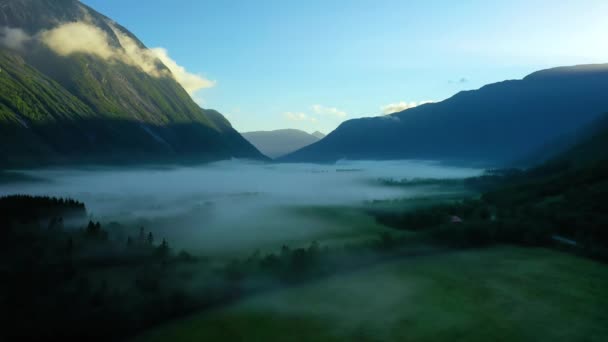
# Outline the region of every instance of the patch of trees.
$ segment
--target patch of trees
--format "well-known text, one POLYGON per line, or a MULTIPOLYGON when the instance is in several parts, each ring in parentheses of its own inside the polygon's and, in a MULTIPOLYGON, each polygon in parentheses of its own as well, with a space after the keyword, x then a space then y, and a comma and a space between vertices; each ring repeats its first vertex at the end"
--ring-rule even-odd
POLYGON ((86 217, 86 208, 84 203, 69 199, 41 196, 17 195, 10 195, 12 196, 0 197, 0 215, 6 220, 18 220, 22 222, 29 222, 56 217, 69 217, 73 216, 86 217))
POLYGON ((84 211, 84 205, 76 201, 44 197, 12 196, 1 200, 4 210, 16 207, 18 216, 27 213, 24 220, 10 220, 5 222, 11 234, 4 235, 0 252, 0 268, 3 280, 0 284, 0 319, 3 323, 0 340, 66 340, 115 340, 129 335, 145 327, 184 313, 189 304, 185 303, 178 287, 174 286, 173 274, 182 264, 194 264, 199 260, 183 251, 175 256, 169 244, 164 238, 157 244, 152 233, 141 227, 139 234, 144 237, 130 243, 113 239, 110 230, 99 222, 90 221, 79 229, 63 229, 63 218, 55 216, 65 212, 61 209, 84 211), (34 220, 29 213, 43 213, 34 220), (50 219, 40 219, 51 213, 50 219))
POLYGON ((463 200, 456 203, 438 205, 413 211, 396 212, 384 211, 370 211, 379 222, 398 229, 426 232, 428 237, 435 241, 457 246, 482 246, 501 243, 510 243, 540 246, 554 246, 557 236, 576 242, 578 252, 608 261, 608 201, 605 200, 608 194, 608 161, 601 161, 581 167, 573 168, 567 163, 550 164, 524 172, 513 171, 503 172, 492 171, 483 177, 500 177, 491 181, 496 183, 478 199, 463 200), (458 217, 457 223, 452 221, 453 217, 458 217))
MULTIPOLYGON (((412 244, 465 248, 507 243, 529 246, 554 246, 554 234, 575 240, 579 253, 607 260, 608 202, 604 200, 608 191, 608 162, 580 169, 559 168, 550 171, 548 176, 523 176, 517 172, 490 172, 489 177, 501 177, 500 186, 493 186, 480 197, 403 212, 380 211, 371 213, 382 223, 398 229, 417 231, 417 239, 397 237, 384 232, 377 240, 330 249, 313 243, 305 247, 282 247, 279 251, 265 254, 257 252, 246 258, 234 260, 226 264, 209 263, 184 251, 175 254, 166 240, 160 239, 142 227, 135 228, 127 238, 113 239, 111 226, 92 221, 75 231, 62 230, 63 221, 54 213, 49 221, 29 223, 9 222, 29 229, 16 229, 1 251, 0 266, 8 280, 0 283, 2 309, 0 318, 9 327, 0 332, 12 340, 58 339, 65 340, 114 340, 124 338, 172 318, 224 304, 248 294, 301 283, 413 252, 412 244)), ((51 199, 37 200, 27 199, 23 203, 40 203, 44 207, 58 201, 51 199)))
POLYGON ((401 186, 405 187, 412 186, 417 186, 440 185, 446 186, 459 185, 463 185, 463 179, 448 179, 426 178, 419 178, 405 179, 397 180, 393 178, 381 178, 379 180, 382 185, 389 186, 401 186))
POLYGON ((330 250, 314 242, 305 247, 291 248, 285 245, 277 252, 265 254, 257 252, 248 257, 225 263, 209 263, 184 251, 175 254, 166 240, 157 238, 143 227, 133 229, 134 234, 124 239, 114 239, 110 227, 91 220, 80 229, 72 230, 47 228, 59 225, 59 219, 51 219, 54 224, 38 224, 36 229, 17 229, 8 244, 11 248, 1 250, 0 267, 7 279, 0 283, 1 318, 5 326, 0 333, 1 340, 24 340, 103 341, 123 339, 165 321, 194 312, 226 304, 245 295, 300 283, 372 263, 393 255, 403 246, 401 241, 385 233, 377 240, 330 250))
POLYGON ((495 208, 478 200, 465 200, 450 204, 441 204, 415 210, 395 211, 369 211, 376 219, 380 223, 395 228, 412 231, 420 231, 439 226, 443 224, 450 224, 453 217, 457 217, 465 221, 475 220, 488 221, 492 219, 495 208))
POLYGON ((328 266, 325 262, 324 257, 330 252, 326 249, 322 250, 317 242, 313 242, 309 247, 304 247, 292 249, 284 244, 279 253, 270 253, 266 255, 262 255, 259 251, 244 260, 234 260, 227 265, 223 272, 226 279, 232 282, 241 281, 252 275, 269 277, 277 281, 288 283, 300 282, 309 279, 321 276, 330 272, 328 266))

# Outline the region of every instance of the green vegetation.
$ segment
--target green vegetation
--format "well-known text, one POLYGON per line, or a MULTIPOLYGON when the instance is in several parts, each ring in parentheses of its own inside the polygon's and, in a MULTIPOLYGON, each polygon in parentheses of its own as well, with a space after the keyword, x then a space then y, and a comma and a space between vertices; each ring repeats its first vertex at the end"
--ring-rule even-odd
POLYGON ((131 335, 173 318, 223 305, 247 295, 301 283, 358 268, 400 255, 402 251, 396 237, 385 232, 379 239, 331 248, 315 243, 305 247, 282 247, 279 252, 264 253, 256 252, 250 256, 225 263, 220 260, 209 260, 193 256, 184 251, 175 253, 166 239, 159 239, 144 228, 125 227, 117 223, 104 224, 91 221, 86 224, 86 209, 83 204, 72 200, 25 196, 11 196, 0 199, 1 226, 0 267, 8 280, 1 284, 2 319, 8 324, 1 334, 12 340, 48 338, 70 340, 113 340, 131 335), (103 322, 105 328, 93 337, 89 334, 98 328, 99 322, 103 322), (27 329, 31 326, 36 326, 35 330, 27 329))
MULTIPOLYGON (((607 162, 600 162, 583 167, 547 166, 527 171, 490 171, 481 177, 457 182, 459 190, 465 186, 487 189, 485 193, 464 199, 448 195, 396 202, 369 202, 362 208, 326 207, 299 207, 288 209, 331 226, 347 224, 352 231, 330 230, 320 234, 321 242, 290 241, 278 249, 265 249, 226 260, 216 256, 210 259, 172 250, 170 242, 140 226, 135 227, 112 223, 87 222, 85 205, 71 200, 18 196, 0 199, 3 222, 2 268, 11 280, 2 284, 2 302, 10 329, 3 331, 12 339, 52 336, 68 340, 87 339, 101 321, 106 328, 94 339, 111 340, 133 336, 165 322, 199 312, 194 318, 176 322, 173 327, 150 332, 144 338, 218 338, 228 330, 238 331, 224 338, 286 336, 288 329, 300 326, 310 329, 297 336, 302 340, 395 339, 433 340, 456 336, 464 340, 479 339, 531 340, 546 336, 559 340, 583 336, 605 336, 601 323, 606 312, 589 305, 607 298, 599 286, 589 283, 590 279, 606 279, 606 273, 597 273, 600 266, 592 261, 545 250, 508 248, 478 249, 507 243, 529 247, 546 246, 606 261, 606 205, 600 199, 606 191, 607 162), (548 332, 536 328, 550 322, 571 322, 574 328, 548 332), (276 298, 270 312, 264 307, 249 311, 251 303, 264 303, 271 298, 276 298), (548 317, 528 324, 523 322, 529 313, 548 317), (546 279, 557 279, 565 287, 547 291, 552 284, 546 279), (566 246, 553 237, 576 240, 576 246, 566 246), (517 307, 511 314, 501 311, 506 302, 517 307), (367 296, 366 309, 355 309, 359 299, 367 296), (283 300, 300 304, 283 308, 283 300), (332 284, 330 294, 324 294, 326 284, 332 284), (336 312, 325 312, 323 306, 333 307, 336 312), (384 319, 381 313, 388 313, 394 321, 384 319), (334 287, 339 284, 346 287, 343 293, 334 287), (350 308, 343 316, 337 308, 350 308), (26 329, 33 324, 38 328, 35 332, 26 329), (567 285, 575 288, 566 295, 567 285), (192 323, 205 329, 191 328, 192 323)), ((427 179, 421 184, 390 184, 386 185, 434 187, 427 179)))
POLYGON ((541 149, 532 154, 528 159, 521 162, 525 165, 536 165, 541 161, 549 161, 549 163, 566 162, 577 164, 583 164, 608 158, 608 113, 606 113, 582 128, 551 142, 541 149))
POLYGON ((439 196, 387 202, 368 202, 362 207, 297 207, 288 209, 329 226, 348 225, 352 230, 320 229, 320 242, 286 241, 282 248, 267 248, 226 260, 226 255, 206 258, 172 250, 170 242, 142 227, 87 221, 85 205, 72 200, 19 196, 0 199, 3 240, 0 266, 11 280, 2 284, 2 302, 9 328, 4 333, 12 339, 52 336, 70 340, 88 338, 102 320, 106 328, 94 338, 105 341, 132 336, 174 319, 174 324, 142 336, 150 339, 229 338, 266 338, 272 334, 278 339, 299 326, 307 328, 295 339, 364 340, 430 340, 452 336, 465 340, 532 340, 547 336, 559 340, 588 336, 592 341, 606 335, 600 322, 607 320, 601 303, 608 297, 595 282, 606 278, 599 265, 578 255, 607 261, 606 216, 607 208, 602 198, 607 189, 608 162, 581 165, 553 164, 526 171, 494 170, 474 179, 435 184, 430 180, 385 184, 391 186, 486 189, 480 196, 473 190, 457 195, 437 190, 439 196), (571 322, 571 328, 548 332, 538 328, 549 322, 571 322), (534 248, 540 246, 562 250, 573 255, 534 248), (525 324, 530 313, 544 318, 525 324), (530 249, 497 247, 505 244, 519 245, 530 249), (512 312, 504 312, 505 302, 516 307, 512 312), (555 279, 564 287, 549 289, 555 279), (365 309, 355 308, 363 296, 365 309), (35 332, 25 329, 33 324, 39 328, 35 332), (192 319, 177 320, 198 312, 192 319), (336 288, 338 284, 345 287, 342 293, 336 288), (298 304, 282 306, 285 301, 298 304))
MULTIPOLYGON (((608 208, 604 199, 608 189, 608 160, 583 163, 557 160, 529 170, 490 170, 481 176, 463 180, 380 180, 386 186, 420 189, 424 197, 400 200, 370 201, 358 207, 309 206, 281 208, 292 211, 294 222, 316 224, 318 229, 299 235, 287 234, 282 246, 271 247, 268 241, 258 241, 260 250, 235 253, 213 254, 209 258, 173 250, 169 240, 143 228, 154 223, 152 219, 128 225, 87 221, 85 205, 72 200, 24 196, 0 197, 0 267, 9 279, 0 285, 3 320, 9 328, 1 332, 11 340, 50 338, 68 340, 112 340, 128 338, 147 331, 138 340, 304 340, 540 340, 603 340, 608 334, 607 292, 604 288, 608 273, 600 262, 608 261, 608 208), (90 331, 99 331, 92 339, 90 331), (171 320, 167 326, 154 328, 171 320)), ((164 226, 180 225, 179 217, 162 219, 164 226)))
POLYGON ((443 340, 458 341, 603 341, 608 334, 608 293, 604 285, 608 280, 608 271, 603 265, 575 257, 542 249, 498 248, 448 253, 389 262, 349 274, 340 275, 299 287, 283 289, 269 294, 259 295, 223 308, 201 313, 163 326, 142 335, 135 341, 241 341, 245 340, 268 341, 439 341, 443 340))
POLYGON ((203 110, 194 103, 183 89, 171 78, 156 79, 133 67, 116 63, 109 64, 90 56, 60 58, 51 54, 29 59, 13 52, 0 49, 0 168, 71 164, 94 163, 98 164, 170 162, 201 162, 217 160, 235 156, 263 159, 261 155, 235 131, 221 114, 211 110, 203 110), (31 60, 43 59, 54 67, 51 71, 46 63, 37 68, 30 64, 31 60), (133 88, 138 92, 138 97, 131 94, 133 88), (129 84, 124 83, 125 76, 129 79, 129 84))
POLYGON ((124 336, 162 318, 170 317, 175 311, 180 302, 176 292, 169 292, 162 281, 167 274, 174 276, 178 265, 194 263, 198 260, 185 253, 173 254, 166 240, 156 245, 153 238, 142 229, 138 238, 129 237, 126 242, 115 240, 108 229, 116 229, 116 223, 105 228, 98 222, 89 221, 88 225, 81 224, 86 220, 86 209, 83 203, 68 199, 24 196, 0 197, 0 268, 4 277, 0 287, 1 318, 4 323, 0 338, 10 340, 34 340, 62 338, 68 340, 106 340, 124 336), (128 268, 129 276, 120 275, 123 268, 128 268), (92 331, 97 331, 95 338, 90 335, 92 331), (100 329, 101 321, 104 328, 100 329))
POLYGON ((446 186, 455 185, 463 185, 464 181, 461 179, 445 179, 425 178, 421 178, 407 179, 397 180, 389 178, 383 178, 379 180, 382 185, 389 186, 398 186, 409 187, 414 186, 437 185, 442 185, 446 186))
MULTIPOLYGON (((608 191, 608 162, 605 155, 606 131, 598 130, 588 139, 552 161, 530 170, 490 170, 481 176, 464 180, 410 179, 380 179, 384 186, 418 188, 433 193, 426 198, 368 202, 361 208, 329 207, 289 208, 321 226, 277 246, 261 245, 259 251, 232 251, 209 258, 174 250, 169 240, 141 226, 90 221, 84 204, 73 200, 46 197, 14 196, 0 198, 0 300, 3 340, 114 340, 128 338, 148 330, 139 340, 461 340, 465 341, 514 340, 600 341, 608 337, 608 296, 604 284, 608 279, 606 267, 590 259, 608 261, 608 207, 605 196, 608 191), (149 330, 172 319, 176 321, 164 327, 149 330)), ((230 156, 260 156, 230 126, 220 113, 201 110, 178 84, 169 77, 154 78, 133 67, 118 62, 109 64, 85 54, 63 58, 41 51, 25 56, 0 50, 0 166, 91 161, 106 162, 183 158, 214 160, 230 156)), ((28 180, 27 174, 1 172, 0 183, 28 180)), ((179 225, 181 221, 167 218, 166 226, 179 225)), ((335 172, 356 172, 360 169, 335 169, 335 172)))
POLYGON ((36 197, 24 195, 15 195, 0 198, 0 215, 6 223, 5 228, 10 228, 14 223, 10 221, 16 220, 22 223, 33 222, 50 218, 56 218, 61 216, 70 218, 75 217, 84 217, 86 214, 86 209, 84 204, 70 199, 66 199, 47 197, 36 197))
MULTIPOLYGON (((214 183, 230 183, 228 192, 218 191, 216 184, 193 186, 197 179, 182 173, 151 192, 146 190, 158 178, 148 178, 143 192, 128 182, 140 174, 90 185, 107 190, 105 184, 119 184, 120 189, 105 195, 100 208, 127 192, 136 193, 112 204, 128 222, 102 222, 90 216, 84 203, 71 199, 22 195, 0 196, 0 341, 113 341, 133 338, 137 341, 223 340, 360 341, 408 340, 515 341, 605 341, 608 337, 608 260, 608 117, 603 115, 574 140, 552 146, 551 161, 528 170, 496 169, 470 179, 375 179, 374 189, 384 185, 387 193, 405 193, 419 197, 373 201, 351 206, 297 206, 271 210, 269 202, 285 200, 286 191, 250 202, 238 200, 266 190, 257 183, 254 192, 233 193, 242 183, 259 181, 265 175, 239 168, 239 182, 216 176, 226 171, 220 167, 209 174, 214 183), (198 252, 179 250, 164 234, 198 234, 209 221, 215 230, 193 240, 198 252), (214 210, 211 198, 228 205, 214 210), (245 220, 239 213, 260 210, 245 220), (237 218, 213 226, 224 217, 237 218), (156 201, 157 193, 170 201, 156 201)), ((77 164, 194 163, 234 158, 267 159, 237 133, 219 112, 201 109, 159 60, 143 68, 120 58, 105 59, 83 52, 61 57, 41 41, 39 33, 66 22, 85 22, 105 34, 112 49, 124 49, 119 32, 131 37, 142 53, 147 48, 125 29, 77 0, 0 1, 0 20, 33 35, 21 49, 0 48, 0 184, 37 180, 24 173, 4 169, 77 164)), ((434 158, 444 160, 505 162, 529 153, 529 149, 598 117, 608 103, 602 90, 608 83, 608 72, 585 66, 539 72, 519 81, 509 81, 461 93, 445 101, 408 109, 407 113, 344 122, 331 136, 282 158, 290 161, 356 159, 434 158)), ((370 169, 333 166, 307 173, 339 173, 330 181, 303 183, 299 188, 340 184, 351 172, 358 183, 370 169)), ((87 181, 81 180, 65 188, 68 193, 87 193, 87 181)), ((326 193, 308 189, 305 204, 326 193)), ((270 180, 282 186, 290 181, 278 175, 270 180)), ((48 192, 62 193, 59 186, 48 192)))
MULTIPOLYGON (((14 50, 0 47, 0 157, 0 168, 29 167, 86 163, 107 164, 170 162, 205 162, 233 158, 267 159, 237 133, 220 113, 200 108, 160 61, 156 67, 164 72, 157 78, 138 67, 114 60, 105 60, 86 53, 59 56, 36 39, 32 39, 24 49, 14 50)), ((0 10, 4 24, 31 26, 31 33, 47 30, 59 23, 67 21, 85 21, 114 37, 109 27, 109 19, 77 1, 30 1, 26 2, 6 2, 0 10)), ((117 24, 118 29, 138 42, 136 37, 117 24)), ((110 43, 120 45, 118 40, 110 43)))
POLYGON ((477 247, 505 243, 511 243, 532 246, 549 246, 555 243, 557 237, 575 241, 577 246, 576 250, 586 255, 608 260, 608 207, 603 199, 608 191, 608 161, 603 161, 580 167, 568 167, 569 164, 550 164, 524 172, 510 172, 502 175, 484 176, 469 180, 468 183, 490 189, 479 198, 438 205, 413 211, 389 212, 381 210, 370 210, 379 222, 400 229, 415 231, 423 231, 433 240, 459 247, 477 247))

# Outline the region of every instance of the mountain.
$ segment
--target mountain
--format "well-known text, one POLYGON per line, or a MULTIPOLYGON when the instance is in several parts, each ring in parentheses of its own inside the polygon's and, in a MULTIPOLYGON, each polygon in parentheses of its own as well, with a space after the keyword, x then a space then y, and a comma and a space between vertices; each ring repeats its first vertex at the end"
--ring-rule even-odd
POLYGON ((280 159, 289 162, 332 162, 342 158, 353 159, 428 159, 457 162, 461 161, 491 164, 502 164, 517 160, 578 127, 584 126, 608 110, 608 64, 557 68, 536 72, 520 80, 506 81, 485 86, 477 90, 461 92, 442 102, 426 104, 387 116, 351 120, 344 123, 322 140, 280 159))
POLYGON ((52 164, 94 163, 187 162, 200 162, 234 158, 266 158, 241 136, 219 112, 199 108, 156 51, 149 49, 130 32, 115 22, 76 0, 0 0, 0 167, 25 167, 52 164))
POLYGON ((321 139, 322 139, 327 135, 319 131, 316 131, 311 134, 312 135, 320 140, 321 139))
POLYGON ((517 162, 518 165, 533 165, 545 162, 570 161, 577 164, 584 163, 596 160, 608 159, 608 113, 605 113, 597 119, 586 125, 555 140, 550 142, 521 161, 517 162))
POLYGON ((583 164, 601 160, 608 160, 608 114, 604 114, 590 125, 576 135, 576 142, 564 149, 550 160, 554 161, 569 161, 578 164, 583 164))
POLYGON ((242 134, 245 139, 246 139, 268 157, 273 158, 280 157, 316 142, 321 138, 315 137, 315 133, 321 134, 323 133, 317 132, 310 134, 301 130, 291 129, 280 129, 282 130, 247 132, 242 134))

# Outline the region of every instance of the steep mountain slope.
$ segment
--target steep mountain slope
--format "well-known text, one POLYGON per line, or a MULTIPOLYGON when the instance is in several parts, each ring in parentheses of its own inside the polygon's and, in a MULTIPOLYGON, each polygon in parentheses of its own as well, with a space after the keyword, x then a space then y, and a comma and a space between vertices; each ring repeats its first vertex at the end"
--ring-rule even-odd
POLYGON ((608 159, 608 113, 605 113, 595 120, 585 126, 549 142, 540 149, 535 151, 524 159, 515 163, 522 166, 537 165, 544 162, 569 161, 576 163, 583 163, 595 160, 608 159))
POLYGON ((538 149, 544 144, 590 122, 608 110, 608 64, 579 66, 551 69, 534 73, 521 80, 507 81, 485 86, 478 90, 462 92, 443 102, 427 104, 388 116, 351 120, 344 123, 321 141, 286 156, 281 160, 294 162, 309 161, 331 162, 341 158, 356 159, 400 159, 415 158, 454 161, 481 162, 500 164, 521 158, 538 149))
POLYGON ((262 153, 271 158, 276 158, 295 151, 318 141, 320 139, 313 135, 300 130, 292 129, 282 129, 283 130, 249 132, 242 133, 243 137, 246 139, 262 152, 262 153))
POLYGON ((75 0, 0 0, 0 166, 32 166, 48 164, 79 163, 202 162, 235 157, 261 159, 266 158, 235 131, 224 117, 215 111, 203 110, 195 103, 154 51, 148 49, 132 34, 117 23, 75 0))
POLYGON ((553 158, 554 161, 565 160, 579 164, 592 162, 600 160, 608 160, 608 114, 605 114, 595 121, 584 130, 577 134, 577 142, 572 146, 570 146, 553 158))

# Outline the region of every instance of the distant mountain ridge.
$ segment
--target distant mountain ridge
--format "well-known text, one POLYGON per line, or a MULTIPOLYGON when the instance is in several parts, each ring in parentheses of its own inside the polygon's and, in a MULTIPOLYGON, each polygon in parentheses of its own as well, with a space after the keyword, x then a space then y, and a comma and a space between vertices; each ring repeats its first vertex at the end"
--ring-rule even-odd
POLYGON ((319 140, 324 138, 327 135, 319 131, 316 131, 311 134, 312 135, 319 139, 319 140))
POLYGON ((234 158, 266 159, 263 155, 241 136, 220 113, 200 108, 162 62, 130 32, 115 22, 76 0, 0 0, 0 167, 20 167, 80 163, 200 162, 234 158))
POLYGON ((341 159, 429 159, 459 162, 482 162, 495 165, 501 165, 528 155, 545 144, 589 123, 608 110, 608 64, 554 68, 536 72, 520 80, 506 81, 488 85, 476 90, 461 92, 442 102, 427 104, 387 116, 358 119, 346 121, 324 139, 280 159, 287 162, 331 162, 341 159))
POLYGON ((316 142, 320 140, 324 135, 318 131, 311 134, 297 129, 280 129, 282 130, 248 132, 242 133, 243 137, 246 139, 265 155, 271 158, 275 158, 280 157, 316 142))

